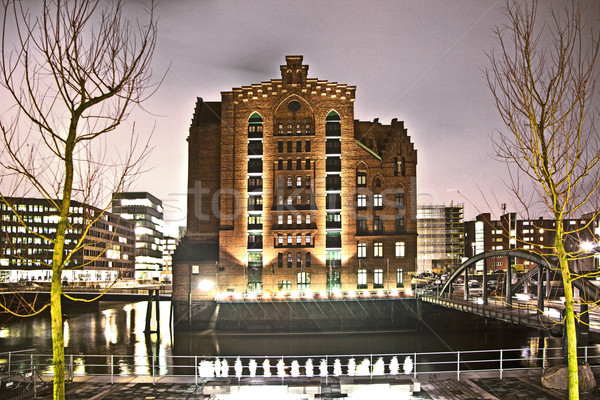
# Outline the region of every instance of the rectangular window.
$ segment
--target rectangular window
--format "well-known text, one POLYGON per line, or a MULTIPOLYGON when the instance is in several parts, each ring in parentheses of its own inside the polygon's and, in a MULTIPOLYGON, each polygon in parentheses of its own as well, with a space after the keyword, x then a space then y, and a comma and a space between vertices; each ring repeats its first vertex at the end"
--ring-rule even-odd
POLYGON ((395 218, 396 227, 396 231, 398 232, 402 232, 405 231, 404 215, 397 215, 395 218))
POLYGON ((305 135, 310 135, 311 133, 311 126, 308 122, 305 126, 305 135))
POLYGON ((302 185, 302 180, 301 176, 297 176, 296 181, 296 187, 301 187, 302 185))
POLYGON ((374 219, 374 224, 373 228, 375 232, 382 232, 383 230, 383 217, 381 216, 375 216, 374 219))
POLYGON ((377 208, 381 208, 383 207, 382 200, 382 194, 374 194, 373 201, 373 206, 377 208))
POLYGON ((283 253, 278 253, 278 268, 282 268, 283 266, 283 253))
POLYGON ((357 175, 357 186, 366 186, 366 173, 364 172, 358 172, 357 175))
POLYGON ((283 245, 283 236, 282 234, 278 234, 278 243, 279 245, 283 245))
POLYGON ((399 288, 403 287, 403 269, 396 269, 396 287, 399 288))
POLYGON ((357 208, 366 208, 366 195, 364 194, 358 194, 357 197, 357 208))
POLYGON ((374 257, 383 257, 383 245, 381 242, 378 242, 374 243, 374 257))
POLYGON ((365 258, 366 256, 366 243, 358 243, 358 247, 357 254, 358 258, 365 258))
POLYGON ((357 288, 360 289, 366 289, 367 287, 367 270, 365 269, 360 269, 358 270, 357 281, 357 288))
POLYGON ((301 159, 297 159, 296 162, 296 168, 297 170, 301 170, 302 168, 302 161, 301 159))
POLYGON ((310 272, 301 272, 297 274, 297 278, 298 290, 303 290, 310 289, 310 272))
POLYGON ((283 280, 278 282, 278 289, 282 291, 287 290, 291 290, 291 281, 283 280))
POLYGON ((306 159, 305 162, 305 170, 310 170, 310 163, 311 165, 310 159, 306 159))
POLYGON ((311 142, 307 140, 306 142, 305 140, 305 150, 306 152, 310 152, 311 150, 311 142))
POLYGON ((302 129, 301 124, 297 124, 296 127, 296 133, 297 135, 301 135, 302 133, 302 129))
POLYGON ((290 153, 293 151, 293 145, 292 141, 287 141, 287 152, 290 153))
POLYGON ((296 152, 302 152, 302 141, 297 141, 296 144, 296 152))
POLYGON ((299 251, 296 255, 296 266, 297 268, 301 268, 302 266, 302 255, 299 251))
POLYGON ((292 268, 293 259, 292 258, 292 254, 293 253, 289 252, 287 254, 287 268, 292 268))
POLYGON ((366 232, 367 230, 367 222, 366 217, 357 217, 357 231, 360 232, 366 232))
POLYGON ((398 257, 404 257, 405 255, 405 242, 396 242, 395 245, 395 256, 398 257))
POLYGON ((306 253, 305 260, 306 260, 305 263, 305 267, 309 268, 310 266, 311 268, 311 253, 306 253))
POLYGON ((374 288, 383 288, 383 269, 375 269, 374 272, 374 288))
POLYGON ((283 170, 283 161, 282 159, 278 159, 278 170, 283 170))
POLYGON ((293 161, 290 159, 288 159, 287 162, 287 170, 292 170, 292 165, 293 161))
POLYGON ((404 209, 404 193, 399 193, 395 194, 395 208, 398 209, 404 209))
POLYGON ((278 152, 281 153, 283 152, 283 141, 279 140, 281 141, 278 141, 278 152))
POLYGON ((302 243, 302 236, 301 234, 297 234, 296 237, 296 243, 297 245, 301 245, 302 243))
POLYGON ((292 234, 288 234, 287 237, 287 244, 290 245, 292 244, 292 234))

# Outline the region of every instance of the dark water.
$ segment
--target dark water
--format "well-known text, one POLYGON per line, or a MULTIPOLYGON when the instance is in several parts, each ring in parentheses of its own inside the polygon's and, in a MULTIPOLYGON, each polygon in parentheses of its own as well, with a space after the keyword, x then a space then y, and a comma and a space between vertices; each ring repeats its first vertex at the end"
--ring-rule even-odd
MULTIPOLYGON (((536 330, 477 317, 456 311, 439 308, 425 309, 422 322, 414 321, 414 326, 403 331, 385 332, 358 332, 286 334, 247 334, 203 332, 180 329, 172 330, 169 325, 169 302, 161 302, 161 323, 158 334, 144 335, 146 302, 129 304, 102 302, 98 311, 71 315, 64 321, 65 341, 65 353, 79 355, 99 355, 98 365, 108 365, 107 355, 136 356, 143 360, 145 366, 151 365, 153 356, 213 356, 267 356, 339 355, 411 353, 498 349, 519 349, 524 359, 539 352, 539 348, 545 346, 560 347, 560 339, 545 339, 543 334, 536 330)), ((0 352, 32 350, 36 353, 51 354, 51 329, 48 315, 31 318, 10 321, 0 325, 0 352)), ((139 360, 135 360, 129 367, 122 367, 128 371, 135 368, 136 372, 148 372, 137 370, 139 360)), ((151 329, 156 329, 154 322, 151 329)))

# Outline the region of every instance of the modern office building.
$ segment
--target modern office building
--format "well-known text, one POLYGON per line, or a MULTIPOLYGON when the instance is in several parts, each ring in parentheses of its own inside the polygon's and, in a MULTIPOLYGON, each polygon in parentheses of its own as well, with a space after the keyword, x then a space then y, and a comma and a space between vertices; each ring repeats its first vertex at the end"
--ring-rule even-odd
MULTIPOLYGON (((65 239, 65 256, 70 256, 62 275, 63 280, 79 283, 90 282, 108 282, 120 278, 132 278, 134 273, 135 243, 134 224, 113 214, 79 202, 71 201, 69 224, 65 239)), ((52 274, 53 239, 56 233, 56 225, 59 217, 57 207, 61 201, 52 202, 46 199, 7 197, 0 204, 0 281, 10 282, 27 281, 50 281, 52 274)))
MULTIPOLYGON (((469 258, 482 252, 515 249, 525 250, 542 255, 551 255, 555 253, 555 240, 556 226, 554 220, 541 218, 535 219, 519 219, 515 213, 507 213, 502 215, 499 220, 492 220, 489 213, 484 213, 477 216, 475 220, 465 222, 465 255, 469 258)), ((564 241, 567 250, 575 252, 584 251, 585 243, 594 243, 597 248, 599 235, 598 228, 598 215, 593 213, 584 215, 579 218, 566 219, 563 221, 567 237, 564 241)), ((482 271, 485 263, 488 271, 501 270, 506 270, 509 259, 505 256, 498 256, 489 258, 476 264, 476 269, 482 271)), ((596 269, 598 265, 598 257, 593 257, 580 260, 576 267, 588 269, 596 269)), ((534 266, 532 262, 518 258, 513 260, 513 267, 518 271, 528 270, 534 266)))
POLYGON ((393 119, 388 126, 377 121, 359 121, 354 119, 355 87, 308 77, 308 65, 302 64, 303 56, 288 56, 281 68, 281 78, 223 92, 220 101, 197 100, 189 135, 188 203, 187 232, 174 256, 174 298, 188 301, 190 293, 194 299, 215 297, 216 292, 244 293, 249 292, 274 294, 284 291, 307 292, 392 289, 402 291, 410 288, 410 277, 415 272, 417 243, 416 192, 417 153, 402 122, 393 119))
POLYGON ((417 249, 417 272, 425 272, 432 271, 437 272, 448 271, 460 266, 464 257, 464 208, 462 204, 454 205, 449 206, 441 205, 419 205, 417 211, 417 230, 418 234, 417 249))
POLYGON ((142 281, 158 281, 163 270, 163 255, 161 247, 163 238, 163 212, 162 201, 149 193, 145 192, 124 192, 114 194, 113 198, 112 209, 113 213, 119 215, 124 219, 129 220, 135 223, 136 248, 135 255, 135 279, 142 281))

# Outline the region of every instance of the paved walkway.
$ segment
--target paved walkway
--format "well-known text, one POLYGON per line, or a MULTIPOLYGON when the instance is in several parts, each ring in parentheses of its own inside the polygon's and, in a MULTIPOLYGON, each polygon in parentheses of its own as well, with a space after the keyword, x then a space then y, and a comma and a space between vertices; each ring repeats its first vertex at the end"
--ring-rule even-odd
MULTIPOLYGON (((239 386, 234 382, 229 386, 199 385, 188 382, 143 382, 135 381, 114 383, 91 380, 80 382, 70 382, 66 384, 67 400, 115 400, 226 399, 240 398, 249 399, 257 398, 266 399, 331 399, 343 397, 345 392, 348 399, 372 399, 376 389, 378 400, 389 398, 400 399, 467 400, 511 400, 516 399, 539 400, 562 400, 567 398, 567 392, 548 389, 541 386, 539 377, 526 377, 487 378, 472 377, 458 381, 456 379, 432 378, 419 382, 422 390, 411 393, 402 387, 399 381, 397 388, 380 382, 370 386, 359 384, 351 385, 352 382, 336 382, 326 385, 322 382, 304 382, 304 385, 291 385, 286 387, 281 385, 239 386)), ((582 400, 600 399, 600 392, 597 388, 594 392, 580 394, 582 400)), ((37 399, 48 400, 53 399, 49 388, 37 394, 37 399)))

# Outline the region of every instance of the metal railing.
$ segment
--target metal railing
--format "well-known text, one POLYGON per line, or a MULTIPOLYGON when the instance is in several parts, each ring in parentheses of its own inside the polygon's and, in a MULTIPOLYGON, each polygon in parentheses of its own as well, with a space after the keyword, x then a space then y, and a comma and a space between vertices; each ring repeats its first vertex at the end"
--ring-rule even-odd
MULTIPOLYGON (((563 359, 562 348, 525 348, 511 349, 442 352, 383 354, 289 356, 167 356, 95 355, 71 354, 65 356, 65 373, 68 380, 81 376, 104 376, 113 383, 122 378, 145 377, 154 380, 170 377, 187 378, 197 383, 207 380, 260 378, 290 382, 296 379, 316 378, 326 380, 333 377, 350 376, 374 379, 380 379, 403 375, 415 378, 432 374, 450 374, 460 380, 461 374, 489 372, 501 378, 509 371, 541 370, 546 367, 560 363, 563 359)), ((0 381, 17 373, 21 374, 36 371, 41 377, 52 376, 52 355, 18 352, 0 353, 0 381)), ((600 346, 579 347, 579 360, 600 368, 600 346)))

